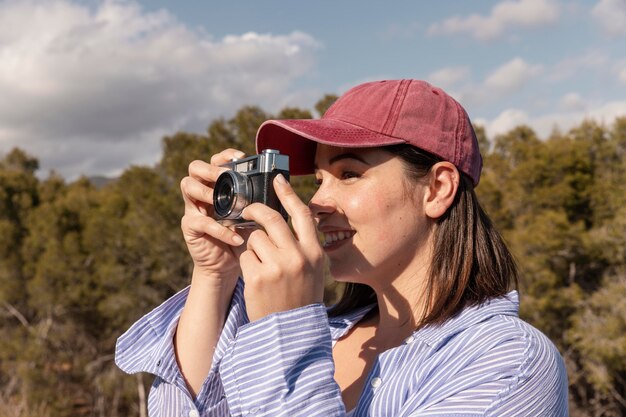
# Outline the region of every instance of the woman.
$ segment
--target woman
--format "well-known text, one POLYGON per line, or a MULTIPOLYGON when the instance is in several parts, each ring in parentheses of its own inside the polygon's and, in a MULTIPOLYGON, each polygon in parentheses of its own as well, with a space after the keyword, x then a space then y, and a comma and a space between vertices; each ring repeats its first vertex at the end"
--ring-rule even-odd
POLYGON ((272 148, 290 156, 291 175, 314 173, 320 186, 308 206, 301 202, 281 175, 274 180, 274 189, 292 220, 293 231, 277 211, 258 203, 247 206, 242 216, 262 226, 251 232, 223 227, 211 217, 212 186, 226 162, 244 155, 232 149, 213 156, 210 164, 194 161, 181 185, 186 207, 181 226, 195 266, 191 285, 135 324, 118 342, 116 361, 127 372, 149 372, 156 375, 148 406, 152 416, 253 416, 567 416, 567 378, 561 357, 547 337, 517 317, 516 268, 509 251, 479 205, 473 190, 479 181, 482 161, 473 129, 463 108, 443 91, 417 79, 363 83, 344 94, 320 120, 285 120, 264 122, 257 135, 258 150, 272 148), (322 304, 324 259, 328 260, 332 277, 348 284, 340 302, 328 311, 322 304))

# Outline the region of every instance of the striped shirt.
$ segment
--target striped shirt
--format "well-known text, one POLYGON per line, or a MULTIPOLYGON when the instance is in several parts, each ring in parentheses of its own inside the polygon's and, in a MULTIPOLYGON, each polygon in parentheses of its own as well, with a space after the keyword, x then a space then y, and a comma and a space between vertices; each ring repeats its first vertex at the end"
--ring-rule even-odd
MULTIPOLYGON (((176 361, 173 345, 173 335, 188 292, 183 290, 135 323, 117 342, 116 363, 125 373, 147 372, 156 375, 149 397, 148 408, 150 417, 284 416, 330 417, 346 415, 339 388, 333 378, 332 345, 364 316, 371 307, 360 309, 346 316, 329 318, 323 305, 317 304, 270 315, 251 324, 247 318, 243 296, 243 284, 240 280, 235 290, 228 316, 214 355, 212 367, 196 399, 190 395, 176 361)), ((546 417, 567 416, 567 377, 563 361, 554 345, 539 331, 518 318, 518 297, 515 291, 505 296, 466 310, 439 326, 430 326, 417 330, 400 345, 379 355, 369 374, 359 401, 353 412, 354 417, 374 416, 403 417, 447 416, 452 417, 489 416, 537 416, 546 417)))

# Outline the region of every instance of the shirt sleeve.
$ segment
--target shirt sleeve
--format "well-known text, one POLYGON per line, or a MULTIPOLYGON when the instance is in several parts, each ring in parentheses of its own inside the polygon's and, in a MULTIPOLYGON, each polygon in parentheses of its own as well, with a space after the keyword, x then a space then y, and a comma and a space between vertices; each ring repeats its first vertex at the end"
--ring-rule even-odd
POLYGON ((524 338, 501 341, 487 352, 476 358, 470 358, 458 369, 453 371, 433 388, 426 387, 415 393, 413 400, 421 405, 412 408, 410 399, 402 416, 413 417, 506 417, 519 416, 568 417, 567 395, 568 385, 564 362, 554 345, 542 334, 535 330, 525 333, 524 338), (434 401, 422 402, 420 397, 430 396, 434 401))
POLYGON ((219 372, 219 367, 222 357, 234 340, 239 327, 248 322, 243 296, 243 283, 240 278, 234 291, 228 316, 218 342, 211 369, 195 400, 189 392, 177 363, 174 348, 173 339, 181 313, 185 304, 189 291, 188 287, 176 294, 154 310, 143 317, 134 324, 117 341, 115 359, 117 366, 126 373, 146 372, 156 376, 150 392, 148 404, 150 416, 177 416, 200 415, 208 417, 228 415, 228 408, 219 372))
POLYGON ((149 397, 149 416, 197 416, 212 417, 253 415, 290 417, 297 416, 344 417, 345 411, 340 390, 334 379, 334 365, 332 355, 332 342, 326 309, 321 303, 267 316, 263 319, 250 323, 246 314, 243 296, 243 280, 236 287, 227 320, 217 345, 212 367, 195 400, 188 391, 176 361, 173 344, 173 336, 189 290, 185 289, 142 318, 118 339, 116 350, 116 364, 127 373, 147 372, 156 375, 149 397))
POLYGON ((345 416, 345 411, 339 387, 334 379, 334 368, 331 336, 325 307, 319 303, 284 312, 276 313, 241 327, 234 341, 228 348, 220 365, 220 372, 226 396, 232 416, 292 416, 325 417, 345 416))
POLYGON ((485 417, 506 416, 521 416, 532 415, 550 417, 565 417, 569 416, 568 407, 568 381, 564 361, 555 346, 542 334, 534 330, 528 337, 528 347, 518 374, 510 380, 510 384, 502 389, 485 413, 485 417))

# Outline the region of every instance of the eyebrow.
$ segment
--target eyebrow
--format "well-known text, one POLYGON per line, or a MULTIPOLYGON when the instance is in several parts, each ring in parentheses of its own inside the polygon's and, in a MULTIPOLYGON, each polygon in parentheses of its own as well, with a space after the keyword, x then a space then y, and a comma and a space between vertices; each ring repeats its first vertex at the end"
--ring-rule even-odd
MULTIPOLYGON (((329 165, 331 165, 341 160, 348 159, 353 159, 358 161, 369 166, 371 166, 371 164, 367 162, 364 158, 357 154, 353 153, 342 153, 334 156, 329 159, 329 165)), ((318 171, 318 166, 316 162, 314 165, 314 169, 318 171)))

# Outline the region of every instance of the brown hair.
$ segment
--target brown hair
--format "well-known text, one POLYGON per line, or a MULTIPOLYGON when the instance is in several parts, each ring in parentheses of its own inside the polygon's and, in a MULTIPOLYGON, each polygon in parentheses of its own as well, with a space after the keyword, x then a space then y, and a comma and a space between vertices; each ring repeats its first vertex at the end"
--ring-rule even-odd
MULTIPOLYGON (((419 325, 421 327, 433 324, 440 324, 453 317, 466 307, 481 304, 489 299, 505 295, 512 288, 518 288, 518 271, 513 257, 502 238, 479 203, 471 179, 461 172, 461 179, 454 201, 443 216, 438 219, 434 234, 434 256, 431 263, 426 288, 426 315, 419 325)), ((415 182, 427 175, 433 165, 442 159, 411 145, 393 145, 381 148, 399 157, 405 163, 410 181, 415 182)), ((374 290, 363 284, 347 283, 338 303, 330 309, 329 315, 338 316, 356 308, 370 304, 375 301, 374 290)))

